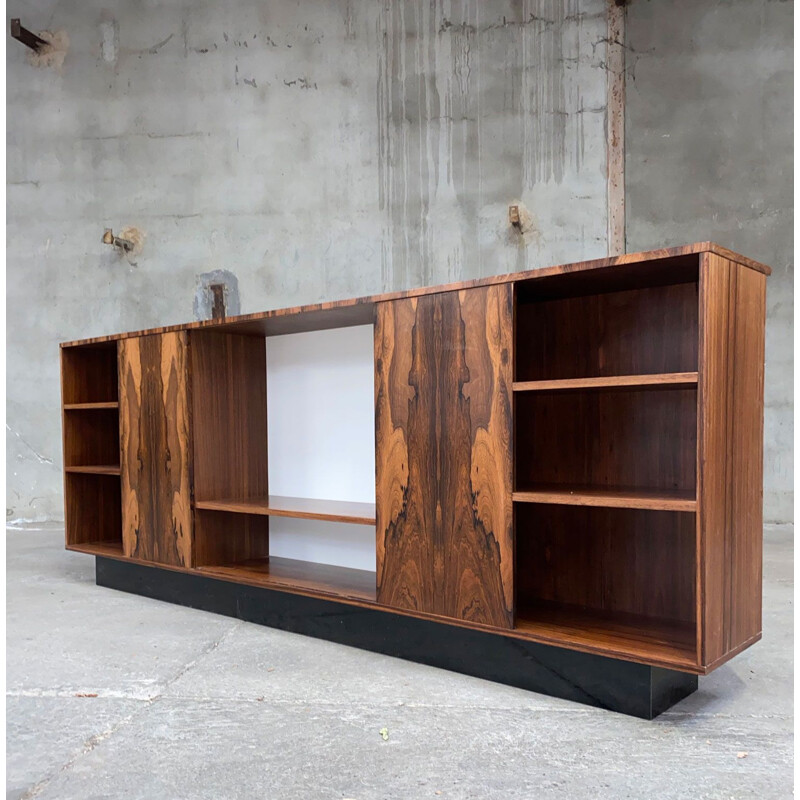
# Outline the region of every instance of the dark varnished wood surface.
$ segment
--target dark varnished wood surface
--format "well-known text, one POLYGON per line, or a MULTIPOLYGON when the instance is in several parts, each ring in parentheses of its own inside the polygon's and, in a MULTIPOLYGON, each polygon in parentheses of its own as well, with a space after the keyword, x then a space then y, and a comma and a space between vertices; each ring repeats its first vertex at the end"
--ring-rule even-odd
POLYGON ((368 571, 272 556, 268 559, 252 559, 233 564, 207 567, 201 568, 204 573, 220 577, 233 577, 239 582, 285 589, 289 588, 309 590, 320 596, 330 596, 338 598, 347 598, 375 602, 375 573, 368 571))
POLYGON ((119 417, 117 409, 79 410, 63 413, 63 425, 64 463, 66 468, 87 467, 95 465, 118 465, 120 460, 119 417))
MULTIPOLYGON (((359 590, 335 567, 325 578, 301 561, 282 571, 269 562, 268 515, 246 505, 267 492, 219 493, 229 470, 247 462, 247 426, 223 423, 220 448, 207 447, 211 492, 198 503, 195 526, 197 565, 227 580, 266 586, 424 618, 703 674, 760 638, 761 457, 765 270, 711 247, 694 246, 643 259, 636 255, 524 274, 524 304, 535 310, 551 303, 551 319, 585 348, 597 351, 579 364, 555 350, 528 356, 535 369, 517 377, 516 394, 533 414, 517 414, 517 628, 485 616, 484 608, 513 612, 514 583, 492 559, 499 516, 492 492, 510 500, 510 486, 497 490, 497 453, 486 453, 500 428, 475 422, 482 409, 494 409, 495 364, 486 369, 481 327, 471 324, 482 312, 466 305, 493 289, 507 290, 514 275, 484 280, 477 292, 457 285, 395 294, 396 317, 382 319, 380 298, 365 298, 188 326, 197 334, 256 342, 239 348, 256 352, 265 335, 369 322, 377 310, 376 357, 391 351, 387 371, 377 362, 378 446, 396 460, 390 470, 378 471, 378 549, 386 545, 381 526, 417 520, 430 535, 391 550, 393 586, 402 586, 408 604, 393 610, 364 582, 359 590), (547 420, 570 432, 559 446, 549 424, 542 425, 544 448, 531 422, 547 407, 547 420), (600 454, 585 471, 574 451, 600 441, 600 454), (486 557, 475 559, 476 517, 483 526, 486 557), (556 458, 557 467, 524 468, 536 449, 543 464, 556 458), (418 333, 394 333, 407 321, 412 331, 420 318, 434 321, 418 333), (436 446, 408 448, 427 432, 436 446), (674 397, 696 395, 699 413, 674 397), (466 530, 464 549, 446 532, 466 530), (694 453, 697 475, 696 501, 693 472, 684 462, 694 453), (672 337, 675 353, 666 353, 664 340, 672 337), (202 507, 204 503, 229 505, 223 511, 202 507), (452 602, 435 600, 443 586, 452 602), (388 346, 384 322, 397 340, 388 346), (424 476, 409 493, 413 474, 424 476), (228 460, 226 440, 237 455, 228 460)), ((122 548, 119 484, 113 461, 91 458, 97 431, 78 432, 75 446, 66 447, 68 418, 99 419, 127 406, 108 389, 109 357, 120 337, 100 337, 100 347, 64 347, 65 464, 83 462, 66 470, 67 547, 81 551, 144 563, 154 560, 149 552, 132 555, 122 548)), ((222 393, 248 393, 248 387, 229 383, 226 370, 248 375, 260 359, 231 356, 210 338, 207 378, 222 393)), ((235 415, 252 416, 262 394, 256 385, 252 403, 221 405, 235 415)), ((162 563, 165 568, 190 571, 190 562, 162 563)), ((112 442, 116 433, 110 423, 101 442, 112 442)), ((502 374, 506 396, 512 390, 510 375, 502 374)), ((249 481, 247 467, 234 485, 249 481)))
POLYGON ((196 501, 195 505, 197 509, 213 510, 274 516, 332 521, 356 524, 376 525, 375 504, 332 500, 289 497, 271 495, 263 498, 248 498, 244 500, 216 500, 196 501))
POLYGON ((65 541, 67 547, 84 545, 89 542, 98 542, 121 548, 121 503, 120 480, 117 476, 75 473, 68 473, 64 475, 65 497, 65 541))
POLYGON ((598 259, 446 285, 301 306, 227 318, 221 321, 207 321, 168 326, 142 331, 127 332, 64 343, 62 347, 106 342, 133 336, 170 331, 215 328, 236 333, 256 335, 272 335, 368 323, 372 321, 375 304, 384 301, 407 298, 415 298, 433 294, 525 280, 537 280, 557 275, 598 270, 621 265, 640 265, 645 272, 653 262, 708 252, 716 253, 764 274, 770 274, 770 268, 711 242, 702 242, 694 244, 598 259))
POLYGON ((242 562, 251 559, 269 559, 269 517, 257 514, 219 512, 215 510, 205 510, 197 508, 195 514, 194 566, 199 567, 209 567, 242 562))
POLYGON ((95 465, 91 466, 69 466, 65 467, 65 472, 70 473, 78 473, 104 475, 115 475, 119 476, 121 473, 121 467, 118 465, 95 465))
POLYGON ((698 293, 696 280, 691 282, 585 295, 541 299, 540 281, 532 281, 517 286, 516 325, 516 381, 543 381, 689 372, 697 370, 698 293))
POLYGON ((74 403, 64 405, 63 407, 65 411, 81 410, 99 410, 118 409, 119 405, 118 401, 110 401, 106 402, 74 403))
POLYGON ((126 555, 146 561, 184 566, 191 565, 191 529, 189 398, 186 333, 169 333, 122 340, 119 348, 120 421, 122 452, 122 511, 124 551, 126 555))
POLYGON ((517 623, 519 630, 532 633, 544 640, 560 644, 567 642, 585 647, 594 647, 611 656, 629 657, 635 653, 642 659, 659 662, 680 668, 693 666, 695 661, 695 631, 694 624, 629 615, 611 614, 588 610, 582 607, 551 603, 539 603, 520 609, 517 623))
POLYGON ((376 328, 376 417, 378 601, 385 604, 504 627, 513 625, 513 549, 511 485, 511 289, 507 285, 382 303, 378 308, 376 328))
POLYGON ((616 487, 612 489, 604 488, 572 486, 569 489, 557 485, 553 486, 537 486, 535 490, 513 492, 514 502, 620 508, 679 511, 695 511, 697 505, 694 491, 654 491, 631 487, 616 487))
POLYGON ((65 407, 78 405, 116 403, 118 396, 117 369, 117 348, 112 336, 109 341, 94 345, 76 347, 62 346, 62 402, 65 407))
POLYGON ((195 331, 189 334, 191 346, 194 470, 194 491, 196 500, 241 500, 264 497, 268 494, 267 436, 267 386, 266 347, 264 338, 235 335, 213 331, 195 331))
POLYGON ((585 390, 596 390, 628 388, 633 389, 650 389, 654 390, 697 387, 698 372, 675 373, 638 375, 625 375, 602 377, 553 380, 521 381, 514 382, 513 387, 514 392, 551 392, 585 390))
POLYGON ((698 578, 700 593, 697 613, 702 629, 700 657, 704 664, 720 663, 744 644, 760 637, 761 628, 764 337, 766 277, 711 253, 701 261, 701 295, 703 312, 701 330, 699 450, 698 578))
POLYGON ((118 558, 123 556, 123 547, 121 539, 113 541, 94 541, 71 545, 67 545, 66 549, 93 555, 108 557, 116 557, 118 558))
POLYGON ((657 628, 663 620, 673 620, 696 630, 695 579, 695 515, 690 513, 606 508, 589 508, 552 505, 516 504, 517 587, 518 614, 543 602, 583 608, 612 618, 616 615, 634 615, 641 617, 641 637, 647 637, 646 619, 652 619, 657 628))
POLYGON ((537 486, 561 486, 565 492, 580 487, 594 487, 598 490, 637 487, 646 492, 694 492, 696 483, 697 389, 677 389, 657 392, 626 389, 616 391, 552 393, 518 393, 515 397, 516 453, 516 491, 535 491, 537 486))

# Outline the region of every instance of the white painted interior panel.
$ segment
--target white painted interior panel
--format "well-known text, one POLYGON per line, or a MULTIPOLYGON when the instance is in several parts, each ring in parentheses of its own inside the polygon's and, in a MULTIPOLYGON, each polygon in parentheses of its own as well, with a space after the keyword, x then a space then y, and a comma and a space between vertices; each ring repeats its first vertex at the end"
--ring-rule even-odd
MULTIPOLYGON (((373 326, 369 325, 267 338, 268 441, 270 493, 275 495, 375 503, 374 383, 373 326)), ((271 517, 270 522, 270 555, 371 570, 375 570, 375 529, 371 526, 271 517)))

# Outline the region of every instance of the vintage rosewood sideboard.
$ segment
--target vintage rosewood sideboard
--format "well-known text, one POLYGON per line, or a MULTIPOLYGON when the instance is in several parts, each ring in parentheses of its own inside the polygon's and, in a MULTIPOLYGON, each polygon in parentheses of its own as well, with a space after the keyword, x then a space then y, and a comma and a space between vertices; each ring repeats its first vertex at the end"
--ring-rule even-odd
POLYGON ((769 268, 710 242, 435 287, 75 341, 61 345, 66 548, 96 556, 96 583, 460 671, 650 719, 697 688, 697 680, 761 638, 762 484, 765 293, 769 268), (275 496, 268 491, 266 336, 374 324, 375 504, 275 496), (361 524, 376 529, 374 572, 270 556, 270 515, 361 524))

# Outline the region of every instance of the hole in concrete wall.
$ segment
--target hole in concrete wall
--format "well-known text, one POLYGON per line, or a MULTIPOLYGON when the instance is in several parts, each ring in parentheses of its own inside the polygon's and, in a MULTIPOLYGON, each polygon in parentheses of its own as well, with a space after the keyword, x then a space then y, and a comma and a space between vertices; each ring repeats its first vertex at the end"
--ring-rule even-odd
POLYGON ((219 314, 215 315, 215 306, 219 309, 221 303, 225 304, 225 316, 235 316, 241 314, 238 279, 232 272, 225 270, 215 270, 198 275, 193 306, 194 319, 198 321, 218 318, 219 314))

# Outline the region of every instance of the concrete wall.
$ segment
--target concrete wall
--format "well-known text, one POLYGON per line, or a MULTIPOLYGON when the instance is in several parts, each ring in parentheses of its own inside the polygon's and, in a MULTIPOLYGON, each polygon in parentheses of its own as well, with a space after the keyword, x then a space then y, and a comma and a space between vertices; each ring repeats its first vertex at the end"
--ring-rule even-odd
POLYGON ((131 0, 11 0, 6 14, 34 30, 66 31, 70 44, 61 69, 31 67, 24 46, 8 42, 8 519, 62 519, 58 341, 184 321, 207 311, 207 272, 228 270, 229 306, 242 312, 377 292, 605 255, 605 22, 603 1, 518 0, 514 2, 326 0, 231 3, 131 0), (133 265, 100 243, 103 229, 134 225, 146 233, 144 249, 133 265), (521 199, 533 217, 523 241, 508 232, 508 204, 521 199))
MULTIPOLYGON (((605 8, 602 0, 438 0, 342 0, 203 2, 10 0, 7 12, 31 28, 66 32, 70 43, 62 66, 34 67, 16 42, 7 45, 8 161, 8 519, 62 518, 57 341, 183 321, 208 314, 207 284, 212 273, 229 284, 228 306, 242 312, 479 276, 605 255, 605 8), (138 226, 147 236, 142 254, 128 262, 100 243, 104 227, 138 226), (530 211, 529 227, 523 238, 508 232, 507 206, 517 200, 530 211)), ((633 0, 628 13, 628 249, 711 238, 776 266, 770 282, 767 391, 767 519, 783 521, 791 517, 791 6, 786 2, 662 3, 633 0)))
POLYGON ((789 522, 793 515, 793 137, 793 3, 776 0, 677 0, 667 3, 650 0, 632 0, 627 19, 628 68, 626 122, 627 244, 631 250, 710 239, 773 266, 773 275, 768 279, 765 411, 765 522, 789 522))

